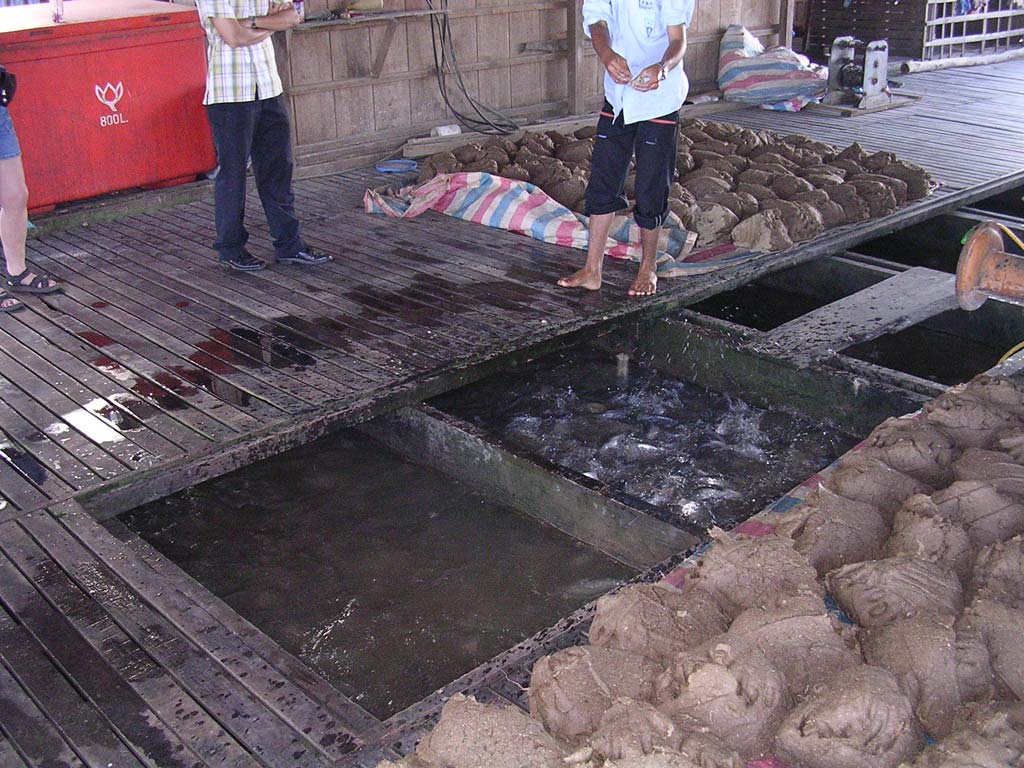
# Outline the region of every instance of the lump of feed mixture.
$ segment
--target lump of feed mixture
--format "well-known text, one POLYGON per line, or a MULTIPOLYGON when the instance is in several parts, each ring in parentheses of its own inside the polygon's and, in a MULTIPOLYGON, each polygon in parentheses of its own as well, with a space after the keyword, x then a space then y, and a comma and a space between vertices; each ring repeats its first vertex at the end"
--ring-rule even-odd
POLYGON ((776 209, 781 213, 786 226, 789 237, 795 242, 802 242, 814 238, 824 230, 824 222, 819 212, 808 204, 778 199, 772 199, 760 202, 762 210, 776 209))
POLYGON ((670 717, 685 731, 704 730, 711 733, 743 757, 750 759, 765 753, 770 746, 772 736, 792 704, 783 674, 772 666, 764 657, 755 653, 739 654, 728 644, 711 642, 705 651, 683 652, 671 667, 658 677, 655 694, 659 709, 670 717))
POLYGON ((944 517, 941 511, 931 498, 922 493, 909 498, 895 515, 892 534, 885 545, 884 552, 886 557, 904 556, 936 563, 953 572, 962 580, 969 574, 974 559, 974 550, 966 528, 961 521, 944 517))
POLYGON ((864 453, 868 456, 878 458, 897 470, 920 480, 935 488, 943 487, 953 481, 951 466, 958 453, 953 440, 938 429, 916 418, 888 418, 874 429, 865 442, 864 453))
POLYGON ((1024 507, 1017 496, 1001 493, 991 484, 981 481, 957 481, 946 488, 933 494, 931 498, 944 517, 961 521, 974 545, 982 546, 1009 539, 1024 532, 1024 507))
POLYGON ((530 712, 543 723, 547 731, 560 739, 577 744, 596 730, 605 711, 610 708, 616 699, 623 697, 643 701, 651 698, 653 680, 656 674, 656 667, 650 659, 624 651, 594 646, 583 646, 564 649, 537 661, 532 672, 529 691, 530 712))
POLYGON ((564 768, 563 759, 568 750, 545 731, 541 724, 516 707, 481 704, 472 698, 457 694, 444 705, 439 721, 430 733, 421 740, 415 752, 418 758, 438 768, 479 768, 486 765, 490 768, 564 768))
POLYGON ((824 603, 815 595, 811 599, 785 598, 773 601, 768 606, 748 609, 738 616, 727 634, 718 641, 727 642, 740 654, 760 652, 785 677, 788 689, 794 696, 802 695, 815 684, 823 682, 842 671, 862 663, 860 655, 844 640, 837 620, 825 611, 824 603))
POLYGON ((723 205, 731 210, 741 220, 757 213, 758 209, 758 201, 749 195, 732 192, 723 193, 707 198, 705 202, 715 204, 723 205))
POLYGON ((889 529, 877 508, 871 505, 846 498, 820 486, 799 505, 772 520, 777 532, 794 540, 796 550, 805 556, 820 576, 843 565, 878 558, 889 529))
POLYGON ((968 594, 972 596, 977 595, 1000 602, 1015 608, 1024 608, 1024 538, 1017 536, 1007 541, 993 543, 981 549, 975 559, 974 566, 967 585, 968 594))
POLYGON ((709 531, 716 544, 697 559, 695 568, 691 575, 692 586, 703 589, 712 595, 730 618, 734 618, 745 609, 763 605, 771 598, 783 595, 812 594, 822 595, 821 585, 817 582, 816 573, 804 556, 797 552, 791 539, 778 536, 749 537, 741 535, 733 537, 716 528, 709 531))
POLYGON ((793 245, 781 212, 774 210, 766 210, 748 217, 741 221, 732 229, 731 236, 732 242, 739 247, 763 253, 785 250, 793 245))
POLYGON ((892 674, 878 667, 862 665, 842 673, 803 700, 785 719, 776 736, 774 753, 786 763, 804 768, 894 768, 912 757, 920 747, 922 739, 910 701, 900 689, 892 674))
POLYGON ((954 618, 949 616, 925 615, 897 621, 885 626, 862 630, 859 637, 865 660, 892 673, 914 705, 917 716, 929 735, 938 739, 951 733, 953 716, 963 702, 991 697, 993 690, 993 678, 986 645, 979 634, 966 628, 954 629, 954 618))
POLYGON ((596 754, 607 760, 619 760, 635 758, 655 752, 677 751, 684 734, 670 718, 651 704, 628 699, 618 699, 602 715, 599 726, 589 741, 596 754))
POLYGON ((990 376, 982 374, 976 377, 969 382, 964 391, 974 398, 987 403, 1001 410, 1008 411, 1018 417, 1024 417, 1024 382, 1008 376, 990 376))
POLYGON ((978 632, 988 647, 992 669, 997 687, 1001 691, 1010 693, 1019 700, 1024 700, 1024 611, 986 597, 975 597, 965 610, 958 623, 958 628, 978 632))
POLYGON ((709 244, 722 241, 728 238, 732 230, 738 222, 736 215, 727 207, 717 204, 701 204, 700 211, 691 223, 698 234, 699 242, 703 244, 709 244))
POLYGON ((962 607, 962 589, 960 583, 952 572, 934 563, 903 557, 893 557, 844 566, 829 573, 825 578, 829 591, 843 610, 861 626, 868 627, 881 626, 897 620, 923 614, 936 614, 957 615, 962 607))
POLYGON ((1010 453, 976 448, 968 448, 953 466, 953 472, 956 480, 974 480, 987 482, 1001 492, 1020 496, 1024 495, 1024 465, 1019 464, 1010 453))
POLYGON ((852 223, 869 220, 872 216, 871 207, 854 186, 847 183, 825 186, 821 188, 828 194, 830 199, 841 206, 844 212, 844 218, 847 223, 852 223))
POLYGON ((908 162, 896 161, 878 169, 876 173, 902 180, 907 186, 907 200, 914 200, 921 199, 929 194, 931 186, 931 178, 927 171, 921 167, 908 162))
POLYGON ((932 494, 932 487, 893 468, 881 460, 864 455, 862 450, 844 457, 825 480, 824 486, 841 496, 869 504, 878 509, 887 525, 891 525, 894 514, 908 497, 918 493, 932 494))
POLYGON ((854 187, 858 193, 867 203, 872 217, 880 217, 888 215, 894 212, 898 206, 895 196, 889 186, 877 181, 858 179, 853 179, 844 183, 854 187))
POLYGON ((948 392, 928 403, 923 408, 926 420, 950 436, 961 449, 974 448, 987 448, 993 445, 998 433, 1020 422, 1012 413, 971 395, 966 390, 962 392, 948 392))
POLYGON ((599 599, 589 633, 590 642, 594 645, 622 650, 647 657, 662 664, 671 661, 681 651, 695 647, 728 629, 728 619, 710 594, 700 589, 689 588, 683 591, 662 584, 634 584, 599 599))

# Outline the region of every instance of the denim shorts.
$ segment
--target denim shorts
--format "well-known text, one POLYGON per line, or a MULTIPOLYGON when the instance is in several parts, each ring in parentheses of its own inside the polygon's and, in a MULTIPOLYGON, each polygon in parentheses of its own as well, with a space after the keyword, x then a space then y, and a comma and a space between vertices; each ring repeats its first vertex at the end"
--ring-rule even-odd
POLYGON ((21 152, 19 142, 7 107, 0 105, 0 160, 8 159, 20 156, 21 152))

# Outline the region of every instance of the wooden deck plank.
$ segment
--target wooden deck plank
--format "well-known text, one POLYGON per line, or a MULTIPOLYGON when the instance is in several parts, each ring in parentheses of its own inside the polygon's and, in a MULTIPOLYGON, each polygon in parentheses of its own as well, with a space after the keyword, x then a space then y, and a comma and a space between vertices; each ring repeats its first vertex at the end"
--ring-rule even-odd
MULTIPOLYGON (((62 422, 59 417, 6 381, 0 373, 0 395, 10 419, 0 414, 0 421, 6 429, 16 430, 19 424, 25 423, 73 456, 101 479, 108 479, 122 474, 128 470, 128 466, 80 433, 62 422)), ((78 487, 88 487, 86 482, 78 487)), ((25 439, 32 437, 30 432, 25 439)), ((4 364, 0 359, 0 367, 4 364)))
MULTIPOLYGON (((177 266, 165 265, 154 258, 158 253, 152 246, 142 245, 136 240, 134 245, 137 250, 127 251, 123 256, 120 251, 114 265, 130 270, 132 264, 145 263, 134 269, 144 269, 182 298, 176 304, 184 303, 189 307, 197 306, 230 318, 233 322, 293 345, 336 369, 333 374, 357 387, 380 379, 381 375, 400 375, 412 369, 394 357, 383 364, 377 362, 378 358, 384 359, 379 352, 356 340, 349 341, 334 348, 265 318, 271 310, 256 303, 237 290, 226 290, 216 285, 204 288, 202 283, 196 281, 194 274, 177 266)), ((102 228, 90 227, 90 236, 99 233, 115 241, 125 236, 114 225, 102 228)))
POLYGON ((92 403, 96 398, 83 389, 72 390, 74 397, 70 397, 56 385, 63 384, 73 388, 74 382, 63 377, 55 385, 23 367, 18 359, 10 357, 7 349, 0 349, 0 381, 5 380, 20 391, 6 390, 5 399, 23 412, 31 409, 33 404, 40 406, 44 409, 38 424, 44 429, 54 429, 53 424, 73 429, 96 447, 87 454, 101 450, 116 457, 127 467, 137 469, 150 467, 158 463, 161 457, 151 453, 120 433, 109 424, 84 406, 92 403))
MULTIPOLYGON (((352 242, 346 233, 344 252, 339 253, 338 243, 313 242, 307 234, 313 245, 335 256, 335 261, 312 269, 305 269, 298 278, 304 290, 322 301, 330 301, 337 309, 358 304, 360 314, 371 316, 394 314, 420 325, 430 324, 433 334, 450 342, 455 338, 469 338, 480 342, 488 337, 480 331, 480 324, 461 323, 457 314, 450 312, 445 314, 454 321, 450 324, 437 323, 436 304, 433 308, 423 296, 413 297, 390 288, 391 281, 386 271, 379 268, 371 270, 355 270, 348 262, 352 242)), ((272 247, 268 238, 256 230, 250 241, 256 248, 266 252, 272 247)))
MULTIPOLYGON (((10 673, 4 664, 0 664, 0 726, 17 753, 14 757, 20 762, 22 754, 32 766, 42 768, 80 768, 84 764, 64 738, 57 727, 41 710, 10 673)), ((0 636, 13 625, 9 617, 0 608, 0 636)), ((18 762, 13 760, 8 764, 16 766, 18 762)), ((5 655, 0 647, 0 660, 5 655)))
MULTIPOLYGON (((331 314, 334 319, 355 324, 359 320, 364 320, 368 326, 377 326, 384 336, 388 338, 402 357, 421 356, 435 365, 444 359, 444 347, 431 339, 423 328, 404 320, 387 316, 368 316, 363 306, 352 300, 324 300, 321 295, 305 290, 304 274, 294 274, 299 267, 284 265, 273 265, 264 271, 244 274, 236 279, 245 281, 249 290, 258 292, 268 297, 271 302, 283 307, 286 301, 292 314, 304 315, 314 320, 331 314)), ((202 238, 190 235, 184 238, 191 243, 197 261, 196 268, 208 273, 217 268, 208 253, 203 253, 202 238)), ((162 219, 161 212, 147 216, 147 226, 152 227, 158 221, 163 229, 156 230, 166 236, 181 230, 184 225, 173 226, 162 219)), ((202 226, 203 216, 194 216, 192 226, 202 226)))
MULTIPOLYGON (((209 443, 214 437, 201 430, 202 422, 196 425, 171 413, 180 401, 175 398, 173 404, 163 405, 156 386, 145 380, 132 376, 106 356, 98 354, 95 346, 52 322, 49 312, 38 312, 11 326, 10 334, 30 350, 45 349, 46 360, 108 403, 122 421, 134 418, 141 422, 146 430, 156 433, 155 438, 142 434, 135 437, 150 453, 176 453, 195 448, 197 441, 209 443), (145 409, 137 405, 138 400, 148 405, 145 409)), ((82 458, 82 452, 75 449, 75 455, 82 458)))
POLYGON ((164 721, 167 716, 179 727, 189 725, 171 712, 161 718, 130 684, 128 677, 153 671, 136 665, 147 662, 145 658, 130 658, 132 650, 108 616, 82 592, 74 587, 56 564, 26 534, 18 525, 10 524, 0 530, 0 549, 20 571, 25 581, 21 586, 22 599, 36 604, 32 611, 26 611, 24 602, 18 613, 20 619, 78 685, 123 741, 148 764, 162 768, 188 768, 201 760, 164 721), (94 635, 93 644, 75 630, 81 630, 94 635), (33 586, 37 592, 30 592, 28 584, 33 586), (34 615, 36 623, 29 623, 34 615))
POLYGON ((95 681, 96 670, 75 666, 74 651, 78 650, 74 635, 66 633, 63 620, 32 589, 14 566, 5 557, 0 557, 0 599, 18 618, 18 624, 4 611, 0 611, 0 657, 50 720, 58 724, 61 732, 82 760, 91 767, 104 768, 111 765, 126 766, 140 766, 145 765, 121 740, 109 723, 81 691, 95 681), (45 640, 39 641, 37 631, 42 631, 45 640), (68 672, 74 682, 74 688, 68 681, 68 672), (70 669, 63 665, 71 660, 70 669), (74 673, 83 673, 80 679, 74 673))
POLYGON ((241 328, 233 317, 185 300, 183 296, 167 287, 166 282, 155 281, 151 271, 136 267, 131 259, 116 260, 107 248, 117 246, 91 232, 79 234, 79 238, 99 247, 92 252, 91 266, 104 285, 126 291, 134 301, 147 302, 169 321, 180 323, 207 338, 196 343, 200 349, 229 363, 240 361, 247 367, 254 368, 253 376, 261 376, 265 367, 270 367, 281 373, 263 377, 309 405, 319 404, 332 397, 357 391, 355 386, 327 376, 319 370, 327 367, 313 352, 286 345, 247 324, 241 328), (290 360, 311 359, 313 364, 286 365, 290 360), (275 351, 275 345, 287 347, 281 351, 275 351))
MULTIPOLYGON (((4 768, 28 768, 28 765, 0 729, 0 765, 4 768)), ((0 711, 0 722, 3 718, 3 713, 0 711)), ((0 679, 0 684, 4 683, 1 677, 0 679)))
MULTIPOLYGON (((100 375, 94 370, 62 352, 46 349, 45 353, 41 352, 42 336, 34 329, 46 323, 39 321, 16 327, 11 334, 23 343, 17 350, 18 360, 29 370, 41 377, 77 405, 93 414, 105 407, 126 416, 132 416, 130 408, 124 404, 132 393, 118 382, 113 382, 100 375)), ((182 431, 164 423, 164 430, 158 431, 147 425, 128 434, 118 428, 112 416, 100 416, 133 447, 132 454, 141 449, 157 460, 183 452, 185 446, 195 442, 194 433, 188 432, 186 439, 182 439, 182 431)), ((50 335, 44 340, 50 345, 55 345, 54 335, 50 335)), ((78 338, 77 343, 84 349, 89 340, 78 338)))
POLYGON ((71 492, 98 482, 102 479, 100 475, 82 463, 53 436, 45 433, 15 410, 10 405, 6 400, 0 397, 0 421, 3 425, 0 435, 0 442, 7 439, 41 464, 54 480, 58 481, 65 492, 71 492))
MULTIPOLYGON (((245 277, 230 276, 214 264, 208 254, 195 254, 188 275, 189 282, 198 283, 197 290, 208 290, 265 321, 272 322, 313 339, 344 354, 351 354, 354 348, 365 351, 364 362, 382 372, 398 371, 400 375, 426 370, 437 364, 438 359, 395 339, 392 331, 376 322, 347 314, 337 313, 328 317, 288 300, 290 292, 277 293, 264 291, 261 284, 245 277)), ((182 263, 180 257, 173 257, 155 248, 150 260, 162 271, 175 270, 182 263)), ((109 224, 114 229, 137 225, 124 221, 109 224)), ((161 242, 161 236, 143 233, 139 235, 161 242)))
MULTIPOLYGON (((227 382, 274 409, 274 415, 296 412, 310 405, 309 401, 300 400, 292 393, 258 376, 255 364, 247 366, 237 361, 228 361, 217 355, 217 348, 209 346, 211 336, 197 333, 189 325, 171 319, 160 312, 151 297, 138 297, 132 286, 122 278, 116 284, 98 275, 94 269, 84 274, 56 261, 44 262, 56 278, 74 286, 72 295, 89 303, 92 308, 130 332, 138 333, 151 341, 180 356, 196 367, 227 382)), ((276 382, 288 380, 283 374, 276 382)))
POLYGON ((84 550, 69 539, 58 540, 44 533, 40 538, 54 548, 43 553, 43 545, 27 538, 26 529, 35 527, 32 514, 20 521, 16 535, 4 538, 3 547, 17 550, 28 565, 21 566, 24 572, 34 572, 33 581, 55 606, 74 623, 76 628, 146 703, 161 720, 184 740, 204 764, 211 766, 253 766, 257 764, 250 754, 225 732, 199 702, 182 689, 145 651, 117 626, 93 594, 107 594, 105 582, 110 578, 101 564, 94 562, 84 550), (71 564, 62 568, 57 563, 71 564))
MULTIPOLYGON (((565 273, 565 266, 554 272, 540 272, 537 258, 523 258, 523 237, 429 214, 423 219, 394 221, 368 216, 364 212, 330 208, 322 201, 341 194, 351 196, 359 193, 361 184, 338 187, 329 180, 318 178, 302 181, 303 190, 312 202, 313 215, 320 219, 309 235, 314 244, 329 251, 342 245, 344 256, 339 262, 360 265, 363 269, 351 270, 352 275, 376 275, 382 271, 394 280, 408 274, 427 273, 452 284, 460 296, 474 299, 475 311, 494 315, 500 329, 509 311, 535 315, 540 310, 558 317, 565 317, 571 310, 573 296, 563 290, 554 302, 548 294, 557 277, 565 273), (439 243, 450 246, 442 259, 426 252, 436 249, 439 243), (526 286, 519 280, 524 274, 536 279, 526 286), (510 236, 513 240, 509 247, 501 248, 500 241, 510 236), (455 231, 462 235, 458 239, 451 237, 455 231), (309 194, 318 189, 321 194, 309 194)), ((565 260, 566 252, 559 248, 561 260, 565 260)), ((530 246, 542 245, 534 240, 530 246)), ((436 284, 430 283, 432 293, 436 284)))
MULTIPOLYGON (((132 617, 142 630, 153 634, 147 649, 157 659, 171 643, 170 638, 180 633, 196 646, 186 651, 196 669, 203 669, 205 677, 230 678, 233 685, 242 687, 253 702, 249 708, 261 724, 250 723, 245 732, 249 739, 264 735, 256 731, 266 731, 268 736, 286 733, 285 724, 292 723, 295 740, 284 747, 283 764, 300 758, 288 757, 301 751, 306 759, 339 759, 358 745, 357 735, 329 711, 286 678, 235 634, 216 621, 202 605, 192 602, 176 590, 166 588, 166 583, 142 561, 124 548, 83 510, 71 501, 54 508, 62 526, 107 566, 123 583, 110 588, 120 593, 117 603, 112 600, 107 607, 123 628, 127 625, 129 602, 136 614, 141 608, 138 598, 131 599, 128 587, 160 613, 159 619, 132 617), (277 723, 265 722, 270 714, 280 719, 277 723), (155 634, 165 634, 166 638, 154 644, 155 634)), ((57 519, 36 515, 24 521, 27 528, 52 551, 53 545, 44 536, 59 540, 64 534, 56 528, 57 519)), ((258 752, 265 762, 270 757, 264 749, 258 752)))
POLYGON ((200 361, 208 362, 198 354, 199 350, 144 319, 130 315, 106 301, 96 300, 79 285, 67 285, 60 298, 48 298, 47 302, 59 307, 65 314, 98 335, 95 341, 87 340, 99 349, 121 346, 143 356, 162 371, 162 375, 176 377, 195 390, 190 401, 211 418, 237 431, 241 431, 274 417, 283 411, 260 393, 251 380, 240 371, 229 379, 227 374, 218 373, 204 366, 200 361))
POLYGON ((219 392, 210 391, 220 379, 210 376, 204 387, 198 383, 206 378, 183 354, 163 348, 156 342, 70 298, 57 295, 57 299, 46 297, 46 303, 56 314, 50 316, 64 329, 81 338, 94 349, 98 357, 106 357, 122 368, 145 378, 189 404, 191 410, 181 414, 181 418, 188 418, 205 432, 222 437, 231 433, 240 433, 261 423, 261 418, 246 411, 244 407, 253 401, 251 394, 227 382, 219 392))

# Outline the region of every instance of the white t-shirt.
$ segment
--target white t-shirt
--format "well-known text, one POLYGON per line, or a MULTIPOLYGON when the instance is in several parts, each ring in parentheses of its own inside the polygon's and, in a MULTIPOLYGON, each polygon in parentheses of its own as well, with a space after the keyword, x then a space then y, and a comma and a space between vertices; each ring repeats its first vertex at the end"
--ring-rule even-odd
MULTIPOLYGON (((667 27, 681 24, 689 26, 694 8, 694 0, 583 0, 584 33, 589 37, 591 25, 603 20, 608 25, 613 50, 626 60, 634 77, 646 67, 660 62, 668 46, 667 27)), ((612 106, 616 117, 621 111, 627 124, 653 119, 678 110, 685 100, 688 90, 688 81, 681 64, 671 70, 656 90, 645 92, 638 91, 629 84, 617 84, 606 71, 604 81, 605 97, 612 106)))

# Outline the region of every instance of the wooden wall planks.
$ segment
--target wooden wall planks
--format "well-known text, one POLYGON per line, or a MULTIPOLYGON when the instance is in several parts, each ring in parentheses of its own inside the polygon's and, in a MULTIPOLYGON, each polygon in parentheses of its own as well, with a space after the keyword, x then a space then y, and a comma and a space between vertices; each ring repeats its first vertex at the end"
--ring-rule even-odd
MULTIPOLYGON (((431 127, 457 121, 440 96, 436 80, 430 16, 393 16, 427 9, 426 0, 385 0, 383 16, 305 26, 279 37, 279 60, 293 114, 295 151, 300 177, 344 169, 381 157, 412 136, 425 134, 431 127)), ((603 69, 582 33, 569 35, 570 18, 578 18, 582 0, 450 0, 450 24, 458 61, 468 92, 487 106, 506 111, 518 121, 597 110, 602 100, 603 69), (569 38, 581 45, 579 54, 569 50, 569 38), (579 78, 570 83, 570 70, 579 78)), ((720 34, 729 23, 744 23, 767 44, 777 42, 780 0, 698 0, 689 35, 689 47, 685 64, 693 93, 715 88, 720 34)), ((309 19, 344 4, 339 0, 307 0, 306 13, 309 19)), ((468 109, 461 95, 452 95, 456 110, 468 109)))

